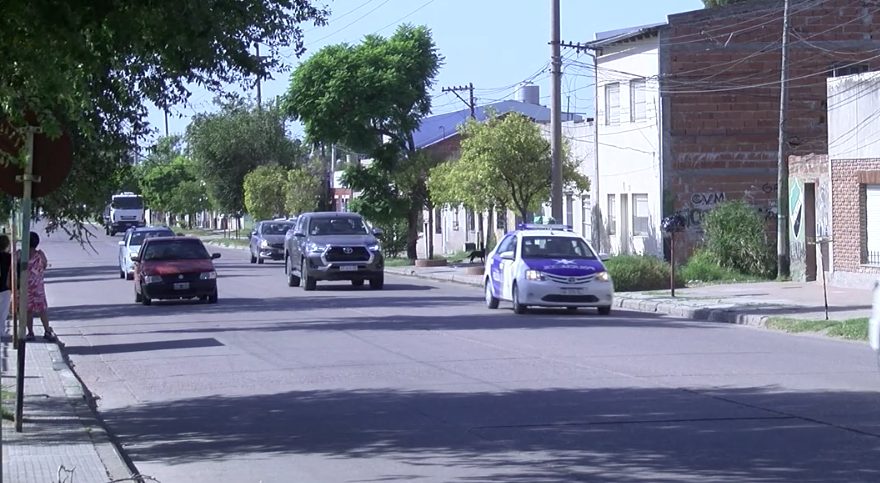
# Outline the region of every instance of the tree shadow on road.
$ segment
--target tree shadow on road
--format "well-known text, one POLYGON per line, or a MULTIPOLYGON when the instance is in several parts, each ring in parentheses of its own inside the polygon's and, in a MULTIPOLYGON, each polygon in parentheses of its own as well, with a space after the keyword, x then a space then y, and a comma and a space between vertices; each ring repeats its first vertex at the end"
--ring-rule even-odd
MULTIPOLYGON (((788 392, 762 387, 698 391, 651 387, 591 388, 472 392, 399 391, 387 389, 353 391, 309 390, 234 397, 213 396, 150 403, 103 412, 103 416, 115 434, 128 446, 132 460, 166 464, 217 461, 232 456, 313 455, 325 458, 382 458, 405 464, 413 476, 432 477, 447 475, 446 481, 484 481, 516 483, 579 481, 879 481, 880 473, 880 394, 873 392, 788 392)), ((379 464, 364 467, 379 473, 363 477, 386 478, 379 464)))

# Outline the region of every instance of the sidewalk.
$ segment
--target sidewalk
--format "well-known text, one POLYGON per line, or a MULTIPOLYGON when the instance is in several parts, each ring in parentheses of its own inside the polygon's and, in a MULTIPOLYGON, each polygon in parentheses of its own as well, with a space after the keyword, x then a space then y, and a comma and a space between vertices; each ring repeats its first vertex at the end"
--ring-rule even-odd
MULTIPOLYGON (((669 315, 696 320, 764 326, 769 317, 784 317, 821 320, 825 320, 823 287, 821 282, 761 282, 757 283, 725 284, 681 289, 676 289, 676 297, 671 297, 669 291, 633 292, 619 292, 615 294, 614 306, 620 309, 669 315)), ((847 289, 827 286, 829 320, 842 320, 871 316, 872 289, 847 289)), ((386 267, 387 273, 458 283, 479 287, 483 284, 483 276, 465 273, 468 265, 453 265, 440 267, 386 267)))
MULTIPOLYGON (((140 481, 132 478, 132 473, 89 406, 82 385, 70 369, 57 344, 45 342, 39 336, 35 341, 29 342, 26 347, 23 432, 16 432, 13 421, 2 420, 2 481, 21 483, 30 482, 81 482, 140 481)), ((0 365, 2 369, 2 385, 11 392, 15 389, 17 351, 13 349, 9 327, 5 327, 0 348, 0 365)), ((16 411, 13 404, 4 406, 10 413, 16 411)))

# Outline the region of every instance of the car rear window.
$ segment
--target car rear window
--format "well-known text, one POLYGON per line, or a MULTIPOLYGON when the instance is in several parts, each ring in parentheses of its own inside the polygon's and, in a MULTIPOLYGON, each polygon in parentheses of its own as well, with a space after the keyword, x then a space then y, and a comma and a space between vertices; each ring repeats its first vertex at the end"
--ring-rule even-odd
POLYGON ((261 229, 261 233, 265 235, 282 235, 286 233, 289 229, 293 228, 293 223, 287 222, 266 223, 264 222, 261 229))
POLYGON ((167 260, 180 260, 209 259, 210 256, 203 244, 197 240, 173 240, 171 241, 152 242, 145 245, 142 258, 144 261, 167 260))
POLYGON ((154 231, 136 231, 132 233, 129 243, 129 245, 133 245, 135 246, 142 245, 144 240, 148 238, 161 237, 165 237, 174 236, 173 232, 169 230, 156 230, 154 231))

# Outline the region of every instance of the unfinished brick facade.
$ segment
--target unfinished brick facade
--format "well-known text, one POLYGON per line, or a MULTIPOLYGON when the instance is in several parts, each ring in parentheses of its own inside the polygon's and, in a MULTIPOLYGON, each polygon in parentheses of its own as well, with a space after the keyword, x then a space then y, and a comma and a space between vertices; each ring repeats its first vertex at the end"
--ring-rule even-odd
POLYGON ((832 230, 833 240, 832 247, 834 271, 861 274, 880 275, 880 266, 866 264, 867 230, 866 185, 880 184, 880 159, 860 160, 831 160, 833 194, 832 213, 833 213, 832 230))
MULTIPOLYGON (((761 0, 673 15, 661 41, 661 62, 663 99, 665 214, 683 213, 690 224, 683 245, 692 249, 701 237, 700 223, 703 213, 722 200, 744 199, 766 215, 769 242, 775 243, 782 16, 782 1, 761 0)), ((789 65, 789 105, 787 111, 788 155, 827 153, 826 80, 828 76, 857 70, 880 69, 880 59, 875 58, 880 47, 880 4, 875 0, 830 0, 821 2, 791 1, 789 65)))

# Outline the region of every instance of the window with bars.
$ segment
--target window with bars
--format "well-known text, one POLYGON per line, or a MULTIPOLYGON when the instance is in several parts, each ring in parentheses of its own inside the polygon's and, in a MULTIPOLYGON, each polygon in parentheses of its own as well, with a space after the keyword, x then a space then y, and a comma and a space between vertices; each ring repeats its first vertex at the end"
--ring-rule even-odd
POLYGON ((648 236, 650 227, 648 203, 648 194, 632 194, 632 218, 633 236, 648 236))
POLYGON ((605 125, 615 125, 619 124, 619 112, 620 108, 619 99, 619 93, 620 87, 619 83, 612 83, 605 85, 605 125))
POLYGON ((614 194, 607 194, 607 211, 606 215, 607 221, 607 231, 608 235, 615 235, 617 228, 617 215, 616 198, 614 194))
POLYGON ((864 258, 866 263, 872 265, 880 265, 880 185, 875 184, 873 185, 864 185, 865 191, 865 204, 866 222, 865 229, 866 241, 865 254, 864 258))
POLYGON ((646 80, 642 79, 638 79, 630 81, 630 120, 633 121, 643 120, 647 118, 646 107, 646 91, 647 87, 646 80))

